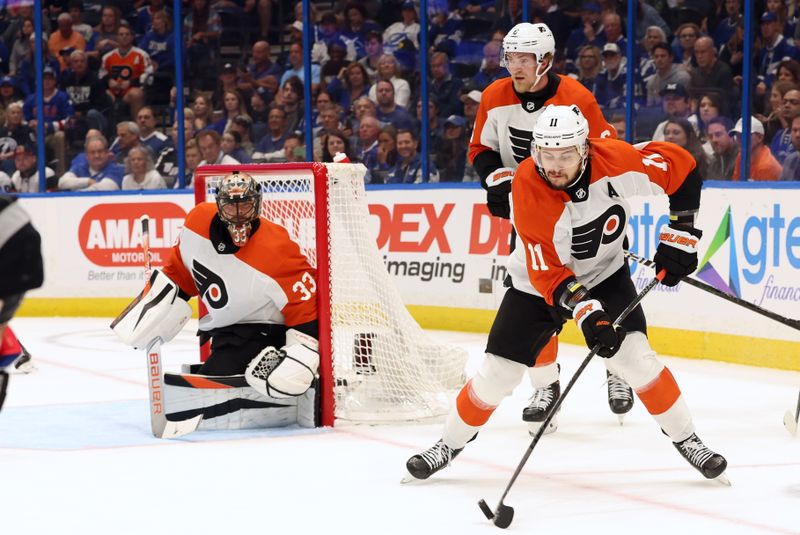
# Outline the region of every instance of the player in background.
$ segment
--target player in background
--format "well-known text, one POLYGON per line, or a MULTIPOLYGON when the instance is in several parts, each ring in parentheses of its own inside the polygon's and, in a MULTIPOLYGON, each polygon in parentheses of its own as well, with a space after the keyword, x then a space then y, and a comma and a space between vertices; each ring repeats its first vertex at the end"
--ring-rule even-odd
POLYGON ((14 315, 27 291, 41 286, 43 282, 43 263, 41 253, 41 238, 30 222, 30 218, 13 197, 0 196, 0 242, 0 337, 3 341, 0 356, 0 409, 4 403, 9 377, 7 371, 20 362, 20 356, 26 353, 6 325, 14 315))
MULTIPOLYGON (((514 170, 530 153, 533 126, 547 104, 576 104, 588 120, 591 138, 617 137, 614 127, 607 123, 592 93, 576 80, 550 72, 555 54, 555 39, 547 24, 520 23, 513 27, 503 40, 501 63, 512 76, 495 81, 484 90, 476 117, 468 155, 469 159, 487 192, 487 205, 492 215, 506 219, 510 218, 509 198, 514 170)), ((534 434, 545 417, 548 409, 560 396, 559 369, 556 363, 558 338, 554 337, 543 349, 529 373, 534 392, 529 404, 523 411, 523 420, 530 423, 530 433, 534 434)), ((609 405, 614 413, 620 415, 627 413, 633 405, 633 396, 629 387, 618 377, 608 373, 609 405)), ((554 432, 558 423, 553 418, 546 433, 554 432)), ((516 234, 512 231, 511 250, 515 248, 516 234)))
MULTIPOLYGON (((163 270, 155 269, 148 288, 135 306, 122 314, 142 314, 145 319, 136 323, 131 332, 117 333, 134 347, 146 347, 149 342, 159 336, 164 342, 171 340, 185 324, 189 297, 198 296, 209 312, 199 320, 199 333, 203 342, 211 338, 211 354, 195 373, 204 376, 227 376, 243 374, 247 383, 260 394, 269 398, 283 399, 304 395, 315 378, 319 360, 317 339, 316 272, 284 228, 259 216, 262 197, 259 184, 247 173, 235 171, 222 179, 217 192, 216 203, 209 202, 197 205, 188 214, 178 240, 163 270)), ((120 326, 133 322, 119 322, 120 326)))
POLYGON ((697 243, 702 233, 693 226, 700 199, 701 181, 690 153, 672 143, 650 142, 635 147, 614 139, 587 139, 590 127, 577 106, 548 106, 538 119, 533 132, 533 154, 518 166, 512 188, 513 219, 522 243, 513 254, 508 267, 514 283, 504 296, 488 339, 486 356, 476 375, 462 389, 444 425, 442 438, 431 448, 408 459, 407 468, 413 478, 424 479, 448 465, 483 426, 504 397, 510 394, 536 359, 536 354, 570 317, 575 320, 589 347, 598 347, 610 370, 624 378, 635 390, 638 397, 683 457, 709 480, 721 476, 727 465, 725 458, 707 448, 697 436, 692 419, 675 379, 648 344, 644 312, 638 305, 616 330, 611 322, 636 298, 636 291, 623 257, 623 239, 630 209, 626 197, 667 194, 670 206, 670 224, 662 229, 655 259, 657 271, 666 270, 662 283, 672 287, 697 268, 697 243))

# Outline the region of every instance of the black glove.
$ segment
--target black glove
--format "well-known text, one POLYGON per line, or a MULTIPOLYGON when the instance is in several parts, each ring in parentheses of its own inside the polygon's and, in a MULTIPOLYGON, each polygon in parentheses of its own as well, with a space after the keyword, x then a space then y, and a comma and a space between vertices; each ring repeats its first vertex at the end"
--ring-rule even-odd
POLYGON ((601 303, 596 300, 590 299, 579 303, 574 310, 574 319, 584 335, 586 343, 589 348, 599 347, 596 353, 604 358, 611 358, 619 349, 627 332, 621 327, 613 327, 612 320, 604 310, 601 303))
POLYGON ((489 174, 486 179, 487 193, 487 205, 492 215, 506 219, 510 219, 510 210, 509 195, 511 191, 512 180, 514 175, 514 170, 510 168, 502 167, 489 174))
POLYGON ((667 273, 661 283, 670 287, 675 286, 682 278, 692 274, 698 267, 697 245, 702 235, 700 230, 690 226, 676 226, 670 225, 662 228, 660 235, 660 241, 654 259, 657 273, 666 268, 667 273))

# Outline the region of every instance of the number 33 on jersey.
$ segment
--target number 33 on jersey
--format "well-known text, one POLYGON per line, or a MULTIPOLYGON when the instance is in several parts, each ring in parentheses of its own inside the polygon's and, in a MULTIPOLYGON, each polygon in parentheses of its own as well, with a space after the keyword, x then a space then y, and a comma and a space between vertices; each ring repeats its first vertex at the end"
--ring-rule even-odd
POLYGON ((200 320, 200 330, 206 330, 241 323, 265 323, 284 324, 288 327, 304 324, 316 319, 316 272, 283 227, 260 217, 257 229, 243 248, 237 248, 230 243, 221 243, 219 236, 227 232, 216 217, 217 209, 215 203, 205 203, 195 207, 187 217, 178 242, 174 247, 164 271, 187 295, 199 297, 207 307, 209 313, 200 320))

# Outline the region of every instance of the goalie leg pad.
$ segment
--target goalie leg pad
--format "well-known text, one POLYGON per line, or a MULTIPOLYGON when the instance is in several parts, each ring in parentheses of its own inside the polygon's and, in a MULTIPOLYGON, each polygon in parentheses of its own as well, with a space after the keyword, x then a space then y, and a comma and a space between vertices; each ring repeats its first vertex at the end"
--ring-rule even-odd
POLYGON ((165 343, 173 339, 186 323, 192 315, 192 310, 189 304, 178 295, 179 290, 178 286, 159 270, 155 268, 148 284, 142 292, 111 324, 112 330, 121 338, 123 342, 137 349, 145 348, 158 337, 165 343))

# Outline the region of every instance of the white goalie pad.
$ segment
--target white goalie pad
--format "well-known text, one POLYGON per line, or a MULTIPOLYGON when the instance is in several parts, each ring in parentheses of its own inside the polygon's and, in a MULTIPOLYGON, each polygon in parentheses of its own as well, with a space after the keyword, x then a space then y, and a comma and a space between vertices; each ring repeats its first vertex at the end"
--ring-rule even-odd
POLYGON ((192 315, 192 309, 186 301, 178 296, 179 289, 176 284, 172 281, 158 269, 154 269, 151 278, 143 291, 111 324, 112 330, 121 338, 123 342, 137 349, 146 348, 154 339, 159 338, 165 343, 173 339, 186 323, 192 315))
POLYGON ((273 347, 268 347, 261 351, 250 363, 245 373, 245 378, 249 385, 265 396, 281 399, 298 396, 306 392, 312 384, 317 374, 319 363, 318 343, 316 339, 293 329, 288 329, 286 336, 286 344, 281 350, 277 350, 273 347))
POLYGON ((178 374, 166 373, 165 378, 165 398, 169 419, 182 420, 200 415, 203 417, 198 429, 203 430, 246 429, 284 427, 295 425, 312 428, 318 426, 317 415, 317 389, 312 387, 301 396, 284 399, 280 399, 264 396, 248 385, 242 375, 226 376, 208 376, 188 373, 178 374))

